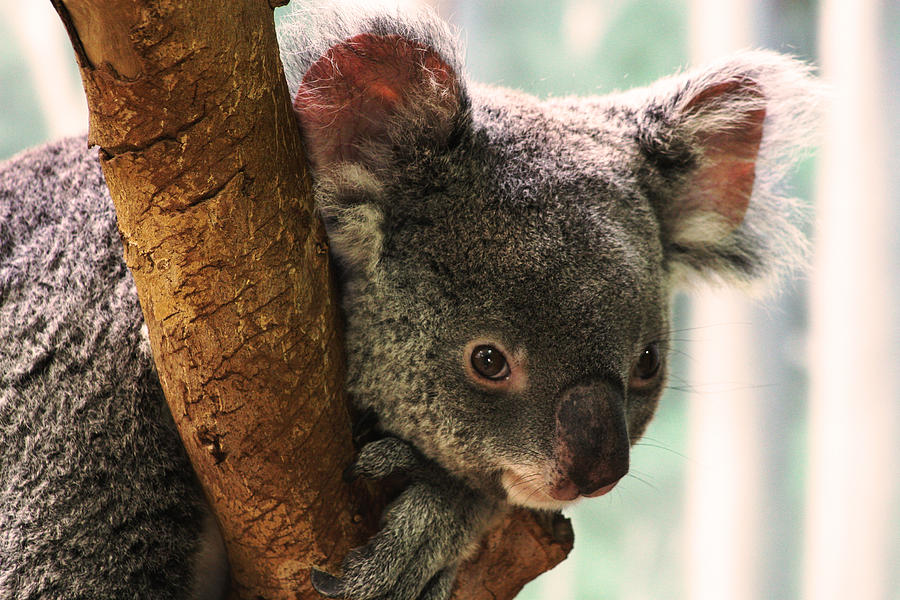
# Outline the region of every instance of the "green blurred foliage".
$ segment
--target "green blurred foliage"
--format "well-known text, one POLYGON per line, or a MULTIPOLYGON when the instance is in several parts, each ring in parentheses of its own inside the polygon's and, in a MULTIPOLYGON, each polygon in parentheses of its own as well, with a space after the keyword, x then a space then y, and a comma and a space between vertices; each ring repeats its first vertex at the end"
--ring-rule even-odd
POLYGON ((685 37, 686 23, 686 3, 680 0, 634 0, 626 2, 566 3, 558 1, 526 0, 501 0, 487 3, 463 3, 458 7, 457 20, 462 27, 467 41, 467 65, 474 79, 515 88, 539 95, 595 94, 644 85, 683 66, 687 61, 685 37), (573 26, 590 31, 592 22, 597 33, 595 46, 584 52, 572 51, 571 33, 573 26), (583 8, 585 23, 580 22, 579 8, 583 8))
POLYGON ((0 20, 0 160, 7 158, 23 149, 43 141, 46 137, 45 127, 33 89, 27 68, 18 48, 13 44, 14 37, 7 24, 0 20))

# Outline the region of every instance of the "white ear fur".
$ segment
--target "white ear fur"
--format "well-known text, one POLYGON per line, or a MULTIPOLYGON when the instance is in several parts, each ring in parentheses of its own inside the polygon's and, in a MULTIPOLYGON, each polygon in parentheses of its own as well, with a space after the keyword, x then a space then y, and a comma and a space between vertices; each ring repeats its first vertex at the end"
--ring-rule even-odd
POLYGON ((359 269, 370 276, 374 271, 382 249, 383 237, 382 229, 383 213, 374 203, 383 193, 382 186, 368 169, 354 163, 343 163, 322 176, 317 183, 318 208, 325 221, 332 253, 347 267, 359 269))
POLYGON ((646 106, 663 107, 675 138, 695 143, 701 149, 698 173, 723 157, 731 163, 714 177, 712 188, 694 187, 689 174, 680 195, 668 199, 659 212, 669 245, 672 249, 672 285, 692 284, 695 277, 764 287, 783 273, 806 263, 808 245, 798 226, 807 219, 799 202, 785 194, 785 177, 809 148, 817 143, 819 117, 826 94, 824 85, 812 76, 810 66, 789 57, 766 51, 745 51, 716 64, 662 81, 651 87, 646 106), (748 192, 742 208, 739 194, 722 185, 722 174, 727 180, 729 169, 734 169, 748 192), (717 188, 726 192, 723 202, 708 194, 717 188), (752 160, 753 172, 740 178, 740 172, 752 160), (761 123, 762 138, 754 138, 752 127, 761 123), (718 149, 702 148, 710 139, 718 149))
POLYGON ((735 225, 725 217, 715 212, 697 211, 682 217, 669 232, 676 243, 686 246, 707 246, 717 243, 726 237, 735 229, 735 225))

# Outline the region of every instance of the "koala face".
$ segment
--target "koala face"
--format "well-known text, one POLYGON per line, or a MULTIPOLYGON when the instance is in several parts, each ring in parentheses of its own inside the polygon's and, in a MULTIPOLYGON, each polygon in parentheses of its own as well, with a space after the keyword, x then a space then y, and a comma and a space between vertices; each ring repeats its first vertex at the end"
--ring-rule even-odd
POLYGON ((767 142, 762 132, 782 116, 803 114, 780 96, 805 75, 796 63, 765 53, 750 53, 728 63, 621 95, 601 98, 540 100, 514 91, 472 84, 460 77, 459 60, 443 33, 375 22, 363 25, 364 34, 335 36, 331 45, 308 52, 294 103, 317 181, 317 198, 341 272, 348 355, 347 389, 359 407, 375 410, 385 431, 406 439, 469 485, 518 504, 549 508, 609 491, 628 470, 629 446, 640 437, 652 415, 665 382, 669 300, 673 288, 686 272, 748 281, 766 274, 778 256, 791 256, 792 231, 765 175, 765 165, 782 160, 790 144, 784 135, 767 142))
POLYGON ((374 267, 350 273, 345 298, 350 369, 349 388, 358 404, 376 410, 385 429, 409 440, 454 473, 523 504, 549 507, 609 488, 628 470, 628 446, 639 437, 651 416, 664 383, 668 289, 658 225, 648 201, 609 170, 605 159, 586 165, 578 155, 602 156, 622 151, 603 140, 584 139, 577 151, 567 147, 563 122, 554 116, 554 108, 522 95, 497 112, 498 94, 488 93, 485 100, 474 99, 470 126, 446 152, 401 156, 397 177, 368 197, 379 213, 380 250, 374 267), (525 113, 531 120, 529 135, 517 132, 525 113), (528 141, 512 149, 507 141, 510 135, 528 141))

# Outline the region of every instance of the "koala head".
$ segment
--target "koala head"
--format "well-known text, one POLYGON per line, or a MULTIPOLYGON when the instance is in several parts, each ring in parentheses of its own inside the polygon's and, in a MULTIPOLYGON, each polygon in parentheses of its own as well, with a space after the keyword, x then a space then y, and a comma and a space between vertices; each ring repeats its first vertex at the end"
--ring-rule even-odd
POLYGON ((777 181, 807 131, 813 95, 805 66, 769 52, 746 53, 712 67, 663 80, 650 87, 612 96, 542 100, 519 92, 467 82, 452 37, 440 22, 425 14, 404 21, 364 16, 342 19, 333 32, 304 37, 289 28, 287 66, 296 93, 294 105, 317 182, 317 198, 340 270, 346 326, 349 392, 358 406, 375 410, 385 430, 403 438, 469 484, 524 506, 555 508, 579 498, 604 494, 629 470, 629 447, 640 437, 652 416, 666 380, 670 297, 674 289, 696 276, 742 282, 762 280, 798 255, 800 237, 789 223, 789 205, 777 195, 777 181))

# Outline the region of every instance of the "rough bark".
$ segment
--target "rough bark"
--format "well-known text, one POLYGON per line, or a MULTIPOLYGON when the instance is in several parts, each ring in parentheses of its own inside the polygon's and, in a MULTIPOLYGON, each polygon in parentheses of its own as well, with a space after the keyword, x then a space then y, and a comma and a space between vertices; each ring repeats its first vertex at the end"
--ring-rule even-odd
MULTIPOLYGON (((99 146, 102 165, 116 208, 127 263, 134 276, 162 386, 193 465, 222 529, 231 563, 234 593, 241 598, 316 598, 307 581, 310 565, 332 565, 368 535, 380 507, 341 483, 340 473, 353 456, 348 415, 342 393, 342 349, 324 231, 312 205, 309 180, 277 52, 272 15, 273 0, 228 0, 211 5, 179 0, 53 0, 75 47, 90 110, 90 143, 99 146)), ((506 524, 513 535, 492 534, 477 562, 465 570, 456 598, 511 598, 525 582, 562 560, 572 540, 557 545, 530 516, 520 514, 506 524)))

